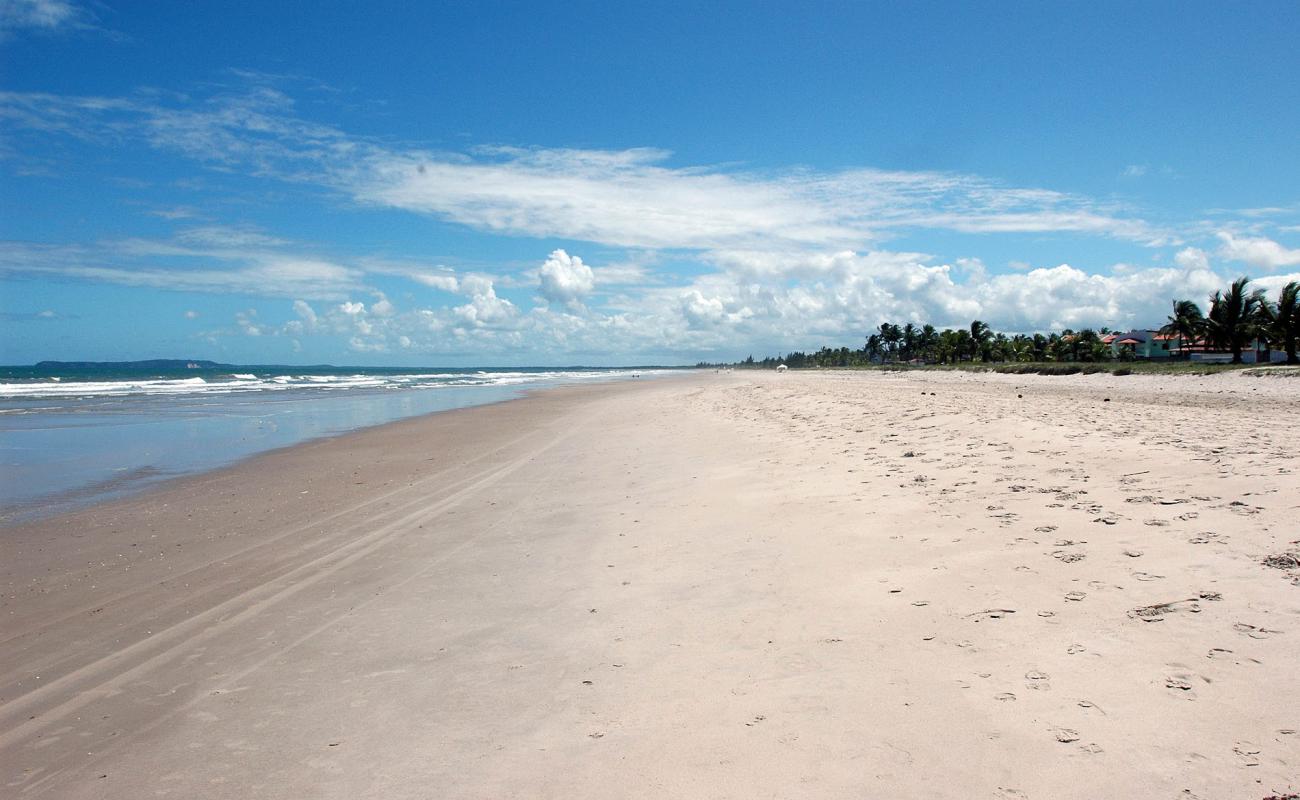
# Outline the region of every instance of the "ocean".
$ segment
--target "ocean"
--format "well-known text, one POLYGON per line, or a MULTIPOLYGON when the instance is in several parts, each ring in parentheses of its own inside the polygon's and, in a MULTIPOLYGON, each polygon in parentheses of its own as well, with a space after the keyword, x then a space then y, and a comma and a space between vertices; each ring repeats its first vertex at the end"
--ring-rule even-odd
POLYGON ((34 519, 136 492, 166 479, 204 472, 265 451, 422 414, 491 403, 518 397, 524 390, 565 384, 656 376, 671 373, 672 369, 525 368, 517 369, 433 369, 241 366, 160 362, 151 366, 70 364, 33 367, 0 367, 0 524, 34 519))

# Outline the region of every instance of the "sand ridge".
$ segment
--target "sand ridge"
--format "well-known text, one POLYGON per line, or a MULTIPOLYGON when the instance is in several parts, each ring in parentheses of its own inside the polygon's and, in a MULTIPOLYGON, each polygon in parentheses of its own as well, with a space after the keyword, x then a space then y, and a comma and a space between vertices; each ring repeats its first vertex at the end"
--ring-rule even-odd
POLYGON ((520 402, 431 416, 279 453, 134 499, 6 532, 0 698, 0 782, 22 797, 796 797, 1260 797, 1297 790, 1298 574, 1282 556, 1298 548, 1300 417, 1294 381, 1233 375, 1207 377, 708 372, 684 378, 547 392, 520 402))

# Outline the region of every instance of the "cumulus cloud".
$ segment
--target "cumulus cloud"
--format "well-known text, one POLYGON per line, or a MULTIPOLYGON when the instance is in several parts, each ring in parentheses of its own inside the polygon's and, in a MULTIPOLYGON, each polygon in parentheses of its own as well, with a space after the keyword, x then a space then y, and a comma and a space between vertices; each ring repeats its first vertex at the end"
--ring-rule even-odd
POLYGON ((430 287, 446 292, 454 293, 459 291, 459 283, 455 275, 445 274, 413 273, 409 275, 411 279, 430 287))
POLYGON ((1184 269, 1191 271, 1205 271, 1209 270, 1209 257, 1207 253, 1200 249, 1192 247, 1181 249, 1175 256, 1175 263, 1184 269))
POLYGON ((570 256, 564 249, 558 249, 552 252, 539 271, 540 291, 543 297, 550 302, 573 307, 580 306, 583 298, 593 290, 595 281, 593 270, 577 256, 570 256))
POLYGON ((256 318, 258 314, 257 310, 252 308, 242 311, 236 312, 235 317, 236 326, 244 335, 252 337, 258 337, 268 333, 270 329, 256 321, 256 318))
POLYGON ((1227 232, 1221 232, 1217 234, 1222 244, 1218 251, 1221 257, 1231 260, 1240 261, 1265 270, 1274 271, 1281 268, 1300 265, 1300 249, 1289 249, 1270 239, 1261 237, 1237 237, 1227 232))
POLYGON ((508 321, 516 317, 518 310, 512 302, 497 296, 491 279, 478 275, 469 275, 460 280, 460 291, 469 297, 469 302, 453 309, 456 316, 463 321, 477 327, 508 321))
POLYGON ((316 313, 312 307, 305 301, 299 299, 293 302, 293 311, 301 320, 303 325, 308 329, 314 329, 319 321, 316 313))

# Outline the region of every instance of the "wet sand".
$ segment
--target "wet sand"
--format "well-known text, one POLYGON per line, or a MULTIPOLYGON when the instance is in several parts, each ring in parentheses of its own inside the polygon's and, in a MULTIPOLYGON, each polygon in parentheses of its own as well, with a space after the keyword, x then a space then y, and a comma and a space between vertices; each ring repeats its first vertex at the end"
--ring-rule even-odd
POLYGON ((0 532, 0 783, 6 796, 75 798, 926 797, 955 798, 1258 798, 1300 790, 1300 573, 1285 554, 1300 552, 1300 380, 1226 375, 1206 377, 710 372, 687 377, 550 390, 524 400, 424 417, 288 449, 122 501, 0 532))

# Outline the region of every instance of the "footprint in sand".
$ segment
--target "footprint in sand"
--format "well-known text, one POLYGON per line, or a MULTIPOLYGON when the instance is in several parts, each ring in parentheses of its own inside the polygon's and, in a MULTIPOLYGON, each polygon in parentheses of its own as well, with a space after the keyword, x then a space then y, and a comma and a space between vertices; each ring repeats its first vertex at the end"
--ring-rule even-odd
POLYGON ((1037 670, 1031 670, 1024 674, 1027 681, 1026 687, 1034 690, 1047 691, 1051 689, 1049 681, 1050 677, 1047 673, 1037 670))
POLYGON ((1187 675, 1172 675, 1165 678, 1165 687, 1185 692, 1189 692, 1194 688, 1187 675))
POLYGON ((1077 730, 1066 728, 1055 728, 1053 731, 1054 736, 1059 743, 1070 743, 1080 740, 1080 735, 1077 730))
POLYGON ((1265 639, 1272 635, 1281 633, 1281 631, 1268 629, 1254 626, 1244 623, 1237 623, 1233 625, 1233 629, 1243 634, 1255 639, 1265 639))
POLYGON ((1247 767, 1251 767, 1258 766, 1260 762, 1259 757, 1260 750, 1259 746, 1247 741, 1240 741, 1233 747, 1233 751, 1237 756, 1241 765, 1247 767))
POLYGON ((1057 550, 1051 553, 1054 558, 1066 564, 1075 563, 1085 559, 1086 555, 1082 553, 1057 550))
POLYGON ((1014 693, 1006 692, 995 694, 994 699, 1003 702, 1016 701, 1017 697, 1014 693))
POLYGON ((1193 613, 1199 613, 1201 609, 1194 599, 1183 599, 1139 607, 1128 612, 1129 617, 1147 622, 1162 621, 1165 615, 1184 610, 1193 613))
POLYGON ((1064 599, 1068 601, 1079 602, 1086 598, 1086 593, 1079 591, 1072 591, 1064 594, 1064 599))

